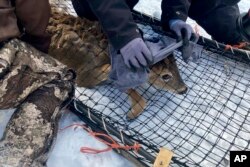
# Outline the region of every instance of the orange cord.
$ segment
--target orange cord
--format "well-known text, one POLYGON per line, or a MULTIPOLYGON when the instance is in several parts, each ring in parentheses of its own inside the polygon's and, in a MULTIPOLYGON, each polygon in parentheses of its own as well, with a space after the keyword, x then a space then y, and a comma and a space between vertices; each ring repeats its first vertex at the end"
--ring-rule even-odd
POLYGON ((113 149, 117 149, 132 150, 132 149, 138 152, 138 150, 142 147, 137 143, 136 143, 132 146, 126 145, 122 146, 117 143, 112 137, 103 133, 97 133, 92 131, 84 125, 82 124, 74 124, 67 126, 59 130, 62 131, 71 127, 80 127, 87 131, 90 135, 94 137, 99 141, 107 145, 108 147, 105 149, 95 149, 87 147, 81 147, 80 150, 83 153, 96 154, 105 152, 110 151, 113 149), (111 141, 110 143, 100 138, 101 137, 105 137, 107 139, 111 141))
POLYGON ((228 45, 230 44, 225 45, 225 50, 228 50, 234 48, 241 49, 247 46, 248 45, 250 44, 247 42, 242 42, 237 45, 228 45))

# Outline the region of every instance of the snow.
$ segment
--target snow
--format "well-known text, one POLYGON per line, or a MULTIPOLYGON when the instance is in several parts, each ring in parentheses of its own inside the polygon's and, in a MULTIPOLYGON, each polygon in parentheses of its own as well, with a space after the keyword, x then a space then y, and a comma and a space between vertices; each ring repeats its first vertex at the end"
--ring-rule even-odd
MULTIPOLYGON (((77 88, 82 93, 77 95, 87 105, 96 109, 103 110, 104 114, 111 116, 115 119, 124 120, 124 124, 152 138, 154 143, 160 143, 170 149, 179 147, 179 155, 189 154, 188 160, 196 159, 197 162, 202 161, 200 156, 207 156, 207 161, 202 162, 202 166, 215 166, 216 161, 220 160, 221 157, 215 155, 225 156, 222 148, 230 148, 230 150, 240 150, 250 145, 244 139, 250 139, 250 134, 245 132, 249 132, 250 124, 241 124, 245 117, 249 113, 250 93, 249 83, 250 77, 250 71, 242 64, 229 64, 226 69, 225 64, 229 63, 224 59, 213 55, 207 55, 203 54, 209 58, 200 62, 202 66, 198 66, 194 64, 186 65, 179 61, 178 64, 182 66, 182 75, 187 84, 190 89, 187 95, 183 96, 174 96, 164 91, 158 91, 152 87, 148 89, 148 84, 138 90, 142 93, 145 89, 149 90, 143 95, 149 101, 147 110, 135 122, 131 123, 126 122, 124 117, 130 104, 125 102, 129 97, 108 86, 99 87, 95 90, 91 89, 77 88), (158 124, 159 118, 167 123, 154 133, 148 131, 147 127, 153 127, 158 124), (171 145, 162 138, 154 138, 164 133, 168 137, 168 141, 171 141, 171 145), (152 119, 146 127, 141 127, 139 123, 147 120, 152 119), (212 149, 215 142, 218 146, 209 154, 205 154, 212 149), (197 80, 196 76, 204 75, 203 80, 197 80), (189 106, 194 100, 198 104, 195 106, 189 106), (237 132, 239 137, 232 141, 237 132), (164 112, 158 112, 159 108, 163 108, 164 112), (207 111, 211 111, 209 116, 205 114, 207 111), (85 95, 91 95, 91 99, 87 98, 85 95), (200 148, 195 147, 196 143, 200 145, 200 148), (223 113, 219 112, 224 107, 223 113), (228 130, 223 128, 228 125, 228 130), (205 135, 205 140, 200 137, 205 135), (217 118, 216 122, 211 118, 217 118), (190 142, 184 142, 186 138, 190 142), (196 150, 191 153, 188 150, 196 150), (230 101, 225 100, 230 97, 230 101), (237 109, 237 114, 233 111, 237 109), (170 112, 174 110, 179 112, 170 112), (170 128, 176 128, 176 131, 170 128), (211 131, 209 134, 207 128, 211 131), (233 68, 237 65, 237 69, 233 68), (217 83, 213 83, 214 79, 217 83), (237 108, 238 105, 242 106, 237 108), (230 145, 234 142, 233 146, 230 145)), ((82 153, 78 150, 83 146, 98 148, 105 148, 106 146, 92 137, 85 131, 80 128, 69 128, 58 132, 56 144, 51 153, 47 163, 48 167, 96 167, 129 167, 134 165, 125 159, 113 152, 109 152, 95 155, 82 153)), ((161 0, 147 0, 140 0, 139 4, 135 8, 139 10, 159 18, 160 14, 160 4, 161 0)), ((60 121, 60 128, 76 123, 83 123, 78 118, 68 111, 64 111, 65 113, 63 117, 60 121)), ((0 138, 2 136, 7 123, 14 111, 14 109, 0 111, 0 138)), ((246 12, 250 7, 250 0, 242 0, 239 4, 241 12, 246 12)), ((202 36, 210 37, 200 27, 202 36)), ((187 20, 193 27, 196 23, 191 20, 187 20)), ((229 159, 228 154, 224 159, 229 159)))
MULTIPOLYGON (((93 154, 81 153, 80 150, 81 147, 87 147, 97 149, 104 149, 108 147, 100 142, 80 127, 74 126, 67 129, 59 131, 57 137, 56 144, 53 149, 47 162, 47 167, 126 167, 135 167, 130 162, 112 151, 106 152, 107 153, 93 154)), ((62 129, 70 125, 77 124, 83 124, 83 122, 76 116, 72 113, 66 110, 61 120, 59 124, 59 128, 62 129)))
POLYGON ((15 110, 16 109, 8 109, 4 110, 0 110, 0 141, 4 133, 5 127, 6 129, 7 124, 15 110))

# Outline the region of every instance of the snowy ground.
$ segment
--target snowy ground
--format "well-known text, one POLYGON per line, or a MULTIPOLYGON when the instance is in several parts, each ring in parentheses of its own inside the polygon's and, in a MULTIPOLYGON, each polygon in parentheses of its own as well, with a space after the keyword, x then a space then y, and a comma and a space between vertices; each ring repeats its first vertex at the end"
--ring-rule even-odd
MULTIPOLYGON (((79 151, 80 147, 87 146, 97 148, 106 148, 103 144, 97 141, 80 128, 70 128, 58 133, 57 142, 53 150, 47 163, 48 167, 96 167, 94 166, 103 167, 132 167, 133 165, 122 157, 113 152, 106 153, 95 155, 84 154, 79 151)), ((181 122, 190 121, 189 126, 183 129, 189 131, 193 125, 201 125, 195 133, 202 132, 202 128, 212 127, 208 125, 217 123, 214 127, 213 131, 217 131, 217 135, 222 134, 223 124, 227 122, 228 117, 234 115, 239 122, 241 122, 242 117, 232 112, 236 107, 235 103, 227 102, 229 106, 226 111, 227 116, 216 112, 212 113, 212 117, 217 117, 220 121, 215 122, 208 117, 203 117, 201 122, 195 119, 196 116, 202 116, 203 113, 193 111, 194 113, 194 118, 190 115, 179 115, 177 111, 173 117, 180 117, 179 121, 180 127, 182 127, 181 122)), ((141 0, 137 7, 137 9, 157 17, 160 17, 160 0, 141 0)), ((211 143, 216 142, 220 145, 221 148, 230 147, 229 142, 232 138, 232 134, 230 131, 226 131, 223 135, 223 140, 219 140, 212 135, 214 134, 207 134, 207 137, 203 144, 208 147, 202 149, 209 150, 211 147, 211 143)), ((237 89, 233 94, 233 98, 244 106, 249 106, 249 89, 244 88, 244 85, 241 89, 237 89), (245 96, 243 101, 240 101, 236 95, 242 95, 242 89, 246 90, 245 96)), ((201 105, 205 103, 207 104, 220 99, 220 103, 217 103, 216 108, 220 108, 223 107, 223 102, 226 102, 224 97, 228 96, 232 90, 226 89, 226 91, 213 92, 217 94, 220 93, 221 95, 219 99, 213 99, 213 96, 207 96, 205 101, 199 101, 200 105, 197 107, 205 107, 201 105)), ((67 111, 60 123, 60 127, 62 128, 68 125, 81 122, 77 117, 67 111)), ((8 121, 14 110, 0 111, 0 138, 8 121)), ((110 99, 97 92, 93 95, 97 100, 102 99, 106 106, 108 101, 111 108, 117 108, 117 104, 119 104, 119 100, 123 101, 124 95, 121 99, 117 99, 117 103, 112 103, 110 99)), ((222 76, 227 77, 223 74, 224 65, 218 66, 212 62, 207 69, 222 76)), ((242 12, 246 12, 250 7, 250 0, 242 0, 239 5, 242 12)), ((236 149, 245 148, 247 143, 240 138, 235 141, 235 145, 232 149, 236 149)), ((237 129, 233 127, 243 127, 243 129, 248 130, 250 129, 249 124, 244 125, 240 125, 230 119, 233 133, 237 129)), ((242 79, 242 83, 249 83, 249 76, 242 76, 241 78, 233 77, 234 79, 228 84, 236 84, 238 79, 242 79)), ((205 82, 200 81, 203 85, 193 85, 190 81, 189 86, 193 86, 194 90, 205 89, 209 89, 209 85, 205 84, 206 88, 203 87, 205 82)), ((192 142, 202 144, 197 136, 188 136, 188 134, 184 133, 187 136, 179 136, 180 138, 188 137, 192 142)), ((190 98, 186 97, 186 104, 182 105, 188 106, 188 101, 192 101, 192 94, 197 96, 197 92, 190 92, 190 98)), ((250 139, 250 137, 242 132, 238 134, 244 139, 250 139)), ((218 78, 217 77, 218 83, 225 84, 222 79, 218 78)), ((247 110, 241 109, 240 114, 244 115, 247 110)), ((93 93, 91 90, 84 90, 86 94, 93 93)), ((172 122, 169 117, 169 124, 173 123, 173 127, 177 122, 172 122)), ((193 149, 193 145, 186 145, 187 148, 193 149)), ((191 154, 189 158, 197 157, 195 154, 191 154)), ((132 127, 137 127, 136 123, 129 125, 132 127)), ((216 78, 216 76, 204 76, 210 78, 216 78)), ((213 150, 217 153, 222 154, 219 150, 213 150)), ((164 104, 158 102, 156 105, 160 106, 164 104)), ((206 36, 206 32, 202 31, 201 34, 206 36)), ((116 95, 117 92, 113 91, 111 95, 116 95)), ((153 99, 153 103, 160 100, 158 99, 153 99)), ((188 21, 193 25, 196 24, 192 21, 188 21)), ((211 165, 204 162, 204 166, 211 165)), ((239 73, 245 70, 240 68, 239 73)), ((201 73, 196 73, 196 76, 203 74, 201 73)), ((153 111, 156 109, 152 108, 148 111, 153 111)), ((237 74, 237 70, 235 70, 233 74, 237 74)), ((218 90, 222 90, 222 87, 218 87, 218 90)), ((204 96, 201 93, 198 97, 204 96)), ((98 109, 102 109, 101 106, 100 104, 98 109)), ((204 154, 201 151, 196 153, 204 154)), ((198 68, 200 67, 192 67, 192 69, 198 68)), ((179 96, 176 100, 181 100, 179 96)), ((186 107, 187 111, 191 108, 186 107)), ((208 158, 213 159, 212 155, 208 158)), ((192 72, 190 69, 186 72, 192 72)), ((173 142, 179 142, 178 139, 173 142)), ((190 76, 186 73, 186 77, 190 76)), ((163 92, 159 92, 159 94, 163 94, 163 92)), ((86 100, 84 96, 82 100, 86 100)), ((173 103, 171 107, 175 107, 173 103)), ((185 107, 181 107, 182 111, 185 107)), ((209 108, 204 109, 209 111, 209 108)), ((195 78, 190 78, 194 80, 195 82, 195 78)), ((187 150, 180 150, 184 152, 187 150)), ((170 128, 167 125, 166 128, 170 128)), ((196 84, 199 83, 197 80, 196 84)), ((231 85, 227 86, 230 88, 231 85)), ((179 145, 177 144, 172 147, 179 145)), ((158 98, 158 96, 154 97, 158 98)))
MULTIPOLYGON (((91 136, 85 131, 80 127, 75 126, 65 130, 59 131, 57 138, 56 144, 51 154, 47 163, 48 167, 102 167, 100 166, 107 167, 135 167, 131 163, 119 155, 111 151, 105 153, 95 154, 80 153, 80 147, 86 147, 98 149, 104 149, 108 147, 102 143, 101 143, 91 136)), ((75 115, 68 111, 64 111, 64 114, 58 126, 62 129, 70 125, 75 124, 83 124, 83 122, 75 115)))

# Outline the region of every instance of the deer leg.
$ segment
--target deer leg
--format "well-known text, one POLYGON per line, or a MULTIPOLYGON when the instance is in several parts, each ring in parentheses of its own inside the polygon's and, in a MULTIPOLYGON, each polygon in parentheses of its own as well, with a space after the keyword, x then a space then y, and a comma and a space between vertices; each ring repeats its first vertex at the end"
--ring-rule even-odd
POLYGON ((135 90, 133 89, 129 89, 127 92, 128 95, 130 99, 131 103, 131 108, 129 112, 127 114, 127 118, 128 120, 132 120, 136 118, 142 113, 146 106, 146 102, 144 98, 135 90))

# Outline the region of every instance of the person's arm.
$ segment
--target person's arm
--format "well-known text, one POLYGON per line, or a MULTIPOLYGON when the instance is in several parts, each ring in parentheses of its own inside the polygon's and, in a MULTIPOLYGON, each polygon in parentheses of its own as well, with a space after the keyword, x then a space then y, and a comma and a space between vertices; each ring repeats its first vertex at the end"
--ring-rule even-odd
POLYGON ((98 18, 109 40, 113 46, 116 50, 119 50, 129 42, 136 38, 141 37, 141 36, 138 30, 137 26, 132 17, 131 11, 124 0, 87 0, 92 10, 98 18))
POLYGON ((195 34, 193 29, 190 25, 186 23, 190 6, 190 0, 163 0, 162 3, 162 26, 165 31, 170 31, 170 30, 174 32, 178 41, 182 40, 183 41, 183 45, 181 49, 183 59, 185 62, 189 62, 188 61, 192 55, 190 51, 189 42, 190 40, 194 42, 197 42, 199 37, 195 34))
POLYGON ((181 20, 185 22, 188 16, 188 12, 190 7, 190 1, 188 0, 162 0, 162 4, 161 5, 162 11, 161 20, 162 26, 164 30, 170 30, 169 28, 169 24, 170 20, 181 20))

